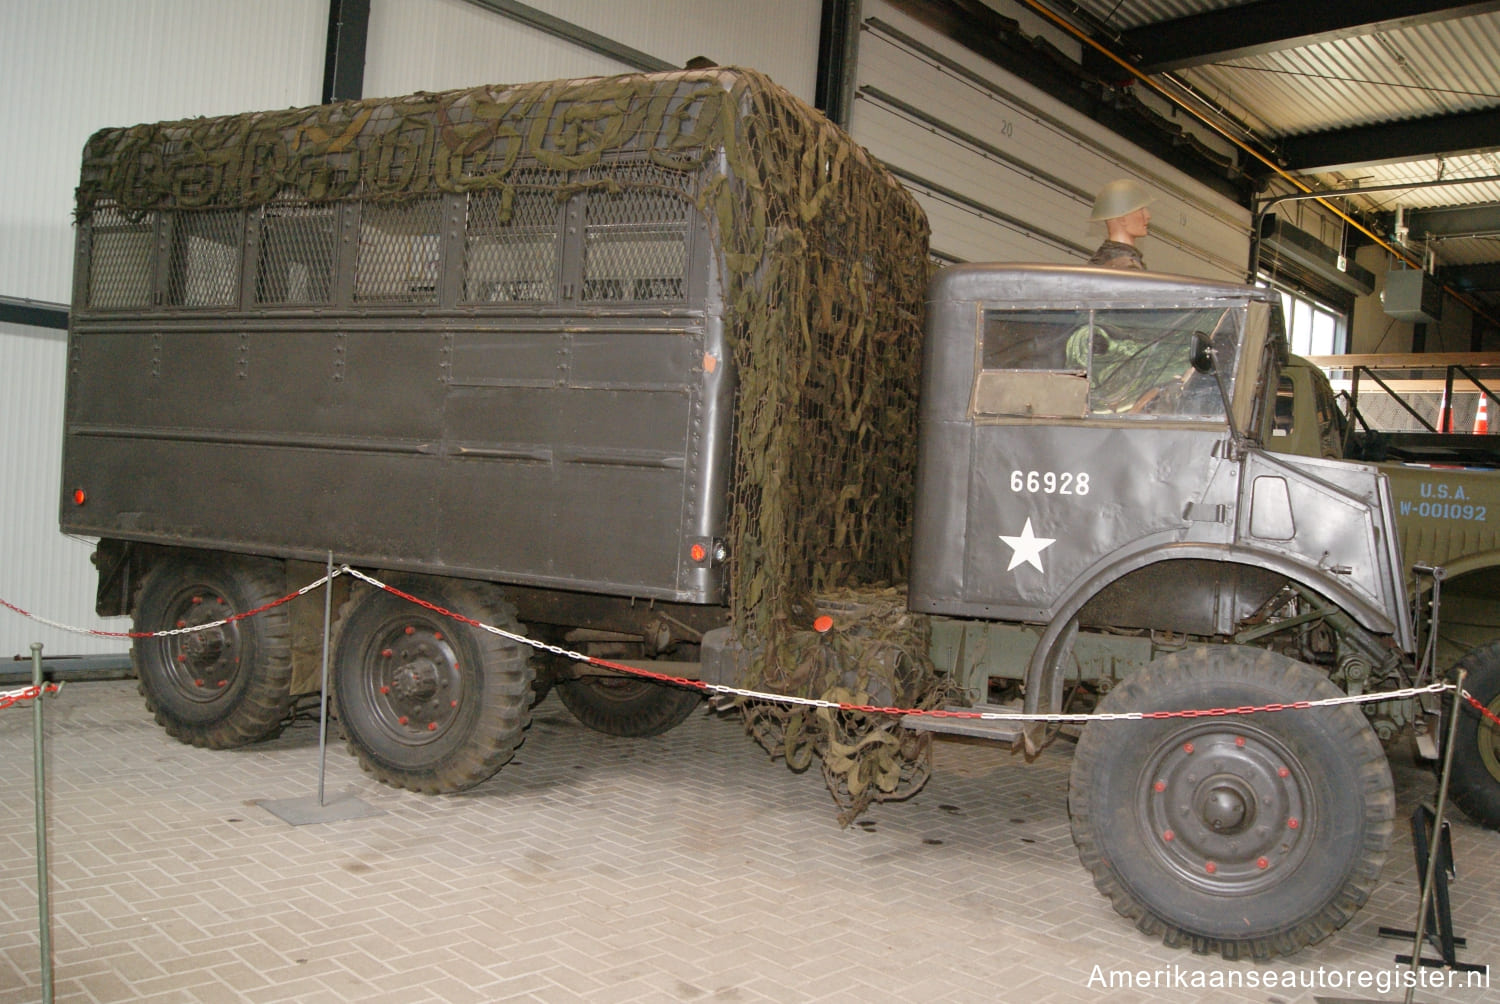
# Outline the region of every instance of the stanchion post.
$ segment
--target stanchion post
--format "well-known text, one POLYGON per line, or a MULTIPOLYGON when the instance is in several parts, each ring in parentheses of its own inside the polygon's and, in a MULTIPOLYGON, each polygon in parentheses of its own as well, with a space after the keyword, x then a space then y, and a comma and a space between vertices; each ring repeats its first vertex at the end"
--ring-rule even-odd
POLYGON ((325 798, 325 787, 331 621, 331 599, 334 577, 333 553, 329 551, 327 561, 327 576, 324 582, 324 616, 321 687, 318 743, 319 753, 317 794, 297 798, 258 800, 260 806, 292 825, 349 820, 382 814, 382 810, 374 809, 353 795, 343 795, 330 804, 325 798))
POLYGON ((43 698, 42 644, 31 644, 33 683, 36 693, 33 699, 35 812, 40 971, 43 1004, 50 1004, 53 1000, 53 981, 50 930, 50 913, 46 832, 43 698))
POLYGON ((327 577, 324 587, 324 616, 321 663, 319 739, 318 806, 326 806, 324 794, 326 763, 327 710, 328 694, 328 675, 331 611, 331 600, 333 589, 333 553, 329 550, 327 560, 327 577))
MULTIPOLYGON (((1441 836, 1453 756, 1457 738, 1457 723, 1462 710, 1466 669, 1458 666, 1453 706, 1434 810, 1433 837, 1429 842, 1429 850, 1419 903, 1411 962, 1414 977, 1420 971, 1425 932, 1424 927, 1433 892, 1438 858, 1438 842, 1441 836)), ((1404 995, 1404 1004, 1412 1004, 1416 980, 1414 979, 1404 995)))

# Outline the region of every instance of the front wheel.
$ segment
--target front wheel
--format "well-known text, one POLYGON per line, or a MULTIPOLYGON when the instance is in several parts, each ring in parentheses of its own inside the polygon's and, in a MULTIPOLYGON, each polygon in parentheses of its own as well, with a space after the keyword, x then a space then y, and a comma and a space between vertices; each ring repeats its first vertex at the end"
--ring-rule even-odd
MULTIPOLYGON (((1069 811, 1080 858, 1117 911, 1170 946, 1189 945, 1198 953, 1218 952, 1228 959, 1291 954, 1342 927, 1370 896, 1391 841, 1395 803, 1388 761, 1363 716, 1352 705, 1236 715, 1092 722, 1077 746, 1070 782, 1069 811)), ((1166 656, 1133 675, 1099 702, 1098 712, 1201 710, 1286 703, 1341 695, 1321 673, 1275 653, 1227 647, 1205 647, 1166 656)))
POLYGON ((513 610, 494 586, 450 580, 406 578, 392 585, 430 607, 380 589, 355 597, 342 621, 333 656, 334 685, 340 720, 349 747, 364 769, 384 783, 419 792, 444 793, 466 789, 489 778, 514 756, 530 720, 532 672, 525 644, 482 629, 476 623, 521 633, 513 610), (459 616, 450 618, 435 607, 459 616))
MULTIPOLYGON (((1487 828, 1500 829, 1500 726, 1466 702, 1460 708, 1455 737, 1450 785, 1451 798, 1470 819, 1487 828)), ((1465 690, 1493 715, 1500 715, 1500 642, 1495 642, 1467 654, 1457 665, 1466 668, 1465 690)))
POLYGON ((290 616, 285 605, 259 610, 285 594, 284 566, 275 561, 231 555, 185 553, 166 558, 152 568, 142 586, 134 612, 134 631, 157 636, 136 638, 131 651, 139 689, 156 720, 168 734, 187 744, 214 749, 235 748, 276 736, 281 730, 293 707, 290 616), (197 628, 178 635, 160 632, 197 628), (230 619, 257 610, 252 616, 230 619))

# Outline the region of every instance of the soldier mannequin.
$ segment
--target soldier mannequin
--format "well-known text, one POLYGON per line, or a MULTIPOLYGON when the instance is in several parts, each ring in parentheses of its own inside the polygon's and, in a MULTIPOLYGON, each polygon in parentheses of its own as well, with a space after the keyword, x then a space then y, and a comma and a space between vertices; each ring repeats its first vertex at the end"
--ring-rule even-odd
POLYGON ((1119 179, 1104 186, 1099 193, 1090 216, 1090 221, 1104 221, 1108 237, 1090 259, 1087 264, 1103 267, 1132 270, 1146 269, 1141 251, 1136 246, 1136 240, 1147 236, 1150 217, 1148 206, 1152 195, 1141 185, 1132 179, 1119 179))

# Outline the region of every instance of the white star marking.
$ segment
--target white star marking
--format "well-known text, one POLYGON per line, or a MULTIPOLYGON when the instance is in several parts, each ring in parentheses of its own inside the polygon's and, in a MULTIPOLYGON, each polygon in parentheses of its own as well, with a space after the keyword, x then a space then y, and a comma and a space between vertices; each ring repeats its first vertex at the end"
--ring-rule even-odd
POLYGON ((1013 549, 1013 554, 1006 571, 1014 570, 1021 563, 1028 563, 1040 572, 1044 572, 1040 557, 1041 552, 1054 543, 1056 538, 1038 537, 1034 535, 1030 518, 1028 516, 1020 536, 999 535, 1001 540, 1013 549))

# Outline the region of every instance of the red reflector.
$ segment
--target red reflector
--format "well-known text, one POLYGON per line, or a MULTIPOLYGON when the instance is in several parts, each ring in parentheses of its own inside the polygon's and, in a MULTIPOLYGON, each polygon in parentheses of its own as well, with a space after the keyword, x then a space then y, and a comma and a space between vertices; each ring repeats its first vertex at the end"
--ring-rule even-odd
POLYGON ((814 630, 820 633, 825 633, 833 627, 833 619, 827 615, 823 615, 816 618, 813 623, 814 630))
POLYGON ((704 545, 700 543, 694 543, 690 549, 690 557, 695 562, 702 563, 707 557, 707 551, 704 545))
POLYGON ((74 490, 73 497, 74 505, 82 506, 86 501, 87 496, 83 489, 79 488, 74 490))

